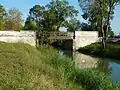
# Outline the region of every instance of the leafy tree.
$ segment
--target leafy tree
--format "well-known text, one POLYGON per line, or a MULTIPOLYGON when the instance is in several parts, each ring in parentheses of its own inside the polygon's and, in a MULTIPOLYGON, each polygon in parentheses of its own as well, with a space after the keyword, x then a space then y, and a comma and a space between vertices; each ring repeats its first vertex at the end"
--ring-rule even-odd
POLYGON ((71 18, 70 20, 64 22, 63 26, 68 28, 68 31, 74 31, 81 28, 81 24, 80 21, 75 18, 71 18))
POLYGON ((50 14, 52 14, 54 19, 53 18, 54 22, 53 22, 55 26, 56 24, 57 30, 58 30, 61 25, 67 18, 76 16, 78 12, 79 11, 75 10, 73 6, 70 6, 68 1, 66 0, 52 0, 52 2, 51 2, 47 5, 46 6, 49 10, 50 14))
POLYGON ((35 22, 30 19, 30 17, 28 17, 25 22, 24 28, 22 29, 27 30, 35 30, 33 31, 37 30, 37 27, 35 22))
POLYGON ((18 31, 22 29, 22 20, 23 22, 22 18, 22 14, 19 10, 15 8, 10 8, 12 9, 9 9, 5 23, 5 28, 11 30, 18 30, 18 31))
POLYGON ((107 16, 104 18, 106 18, 105 27, 106 25, 105 30, 106 28, 105 39, 108 35, 110 27, 111 28, 110 24, 110 20, 113 19, 114 10, 116 5, 120 4, 120 0, 108 0, 110 1, 106 0, 105 0, 107 7, 107 16))
POLYGON ((96 26, 98 31, 99 31, 99 36, 102 37, 103 37, 102 40, 102 45, 104 49, 105 47, 105 42, 108 35, 108 30, 110 27, 110 21, 112 18, 114 13, 114 9, 116 5, 120 2, 120 0, 108 0, 110 1, 106 0, 78 0, 78 2, 79 2, 82 9, 84 13, 83 17, 86 19, 88 19, 88 20, 91 24, 92 26, 96 26))
POLYGON ((113 32, 111 26, 108 31, 108 35, 111 39, 112 38, 115 36, 114 30, 113 32))
POLYGON ((34 5, 36 6, 32 6, 34 7, 30 9, 29 14, 30 14, 29 19, 33 21, 35 21, 35 23, 37 26, 38 28, 39 26, 39 30, 42 30, 44 27, 44 21, 45 23, 44 19, 45 21, 44 17, 45 11, 45 7, 38 5, 34 5))
POLYGON ((3 30, 4 28, 4 24, 6 13, 6 12, 3 6, 1 4, 0 7, 0 30, 3 30))
POLYGON ((31 8, 29 12, 30 14, 30 19, 34 20, 35 21, 37 26, 38 26, 40 31, 42 30, 45 31, 43 30, 52 31, 50 30, 54 31, 57 31, 62 24, 66 21, 66 19, 72 16, 73 17, 77 15, 78 11, 74 9, 74 7, 69 5, 68 1, 66 0, 52 0, 50 3, 45 6, 36 5, 31 8))
POLYGON ((109 37, 113 38, 115 35, 113 31, 110 31, 108 35, 109 35, 109 37))
POLYGON ((81 30, 84 31, 91 31, 90 25, 89 25, 86 23, 82 23, 81 26, 81 30))

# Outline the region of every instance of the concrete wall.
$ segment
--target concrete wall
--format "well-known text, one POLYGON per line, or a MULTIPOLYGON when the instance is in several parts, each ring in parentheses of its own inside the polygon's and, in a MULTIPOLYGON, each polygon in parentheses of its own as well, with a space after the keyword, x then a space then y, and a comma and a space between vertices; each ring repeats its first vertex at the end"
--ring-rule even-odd
POLYGON ((73 43, 74 47, 72 48, 79 49, 81 47, 83 47, 96 42, 99 42, 98 33, 97 31, 75 31, 75 40, 74 38, 73 43))
POLYGON ((20 42, 29 44, 33 46, 37 45, 36 44, 36 40, 34 39, 36 39, 36 35, 35 32, 31 31, 19 31, 21 32, 15 31, 0 31, 0 41, 12 43, 20 42))

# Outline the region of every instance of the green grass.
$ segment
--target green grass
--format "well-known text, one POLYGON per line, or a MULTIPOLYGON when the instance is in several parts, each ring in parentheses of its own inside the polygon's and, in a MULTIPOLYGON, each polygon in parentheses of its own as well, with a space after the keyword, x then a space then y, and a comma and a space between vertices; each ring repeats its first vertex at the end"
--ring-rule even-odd
POLYGON ((65 56, 60 56, 54 48, 49 46, 41 46, 37 48, 24 44, 17 43, 17 44, 0 43, 0 90, 120 90, 120 85, 114 84, 109 80, 106 75, 95 70, 87 69, 77 69, 74 64, 74 61, 69 58, 65 56))
POLYGON ((58 69, 62 67, 54 68, 54 67, 51 60, 56 59, 57 54, 54 49, 48 46, 40 47, 39 46, 39 50, 34 47, 28 46, 30 45, 20 44, 21 43, 16 44, 0 43, 0 90, 82 90, 79 85, 75 84, 72 82, 68 82, 63 73, 61 73, 63 69, 58 69), (59 71, 61 70, 61 72, 59 71))
POLYGON ((79 49, 78 51, 86 54, 97 56, 102 57, 106 57, 116 59, 120 59, 120 54, 119 56, 120 52, 120 44, 107 43, 106 46, 106 48, 105 49, 101 49, 101 47, 99 43, 94 43, 92 44, 87 46, 79 49))

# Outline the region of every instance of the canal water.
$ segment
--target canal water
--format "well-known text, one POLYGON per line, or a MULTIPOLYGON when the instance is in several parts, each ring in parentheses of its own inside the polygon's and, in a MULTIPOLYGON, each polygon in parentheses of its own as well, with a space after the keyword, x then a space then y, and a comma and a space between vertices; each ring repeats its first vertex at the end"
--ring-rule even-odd
POLYGON ((107 58, 98 58, 83 54, 78 52, 64 51, 60 50, 59 53, 61 55, 66 55, 76 61, 75 62, 76 67, 81 68, 95 68, 102 72, 103 72, 114 82, 119 82, 120 84, 120 60, 111 59, 107 58))

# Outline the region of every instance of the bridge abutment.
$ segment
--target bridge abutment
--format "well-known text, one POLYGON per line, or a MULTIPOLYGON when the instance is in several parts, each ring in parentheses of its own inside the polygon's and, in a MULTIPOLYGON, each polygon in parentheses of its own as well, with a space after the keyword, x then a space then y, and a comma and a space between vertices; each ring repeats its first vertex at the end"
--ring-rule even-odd
POLYGON ((93 43, 98 42, 99 42, 98 32, 96 31, 75 31, 75 38, 73 40, 73 50, 78 50, 80 47, 84 47, 93 43))

